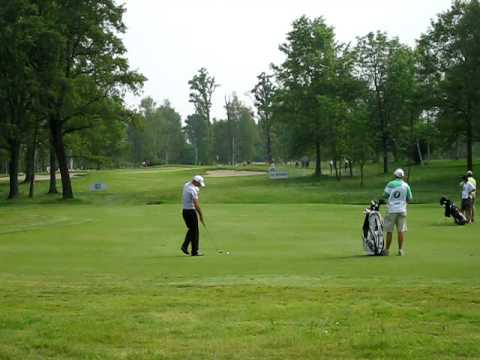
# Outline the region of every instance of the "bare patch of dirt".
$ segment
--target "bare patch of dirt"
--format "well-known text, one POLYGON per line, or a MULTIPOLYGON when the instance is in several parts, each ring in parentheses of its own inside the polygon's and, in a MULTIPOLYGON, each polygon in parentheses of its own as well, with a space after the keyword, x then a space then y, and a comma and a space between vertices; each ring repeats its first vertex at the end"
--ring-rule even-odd
MULTIPOLYGON (((35 175, 35 181, 45 181, 50 180, 50 176, 48 175, 35 175)), ((70 174, 71 178, 75 177, 79 177, 87 175, 87 173, 85 172, 71 172, 70 174)), ((0 182, 9 182, 9 177, 5 176, 6 177, 0 177, 0 182)), ((23 181, 24 174, 19 174, 18 178, 19 182, 23 181)), ((56 179, 59 180, 61 179, 60 173, 56 173, 56 179)))

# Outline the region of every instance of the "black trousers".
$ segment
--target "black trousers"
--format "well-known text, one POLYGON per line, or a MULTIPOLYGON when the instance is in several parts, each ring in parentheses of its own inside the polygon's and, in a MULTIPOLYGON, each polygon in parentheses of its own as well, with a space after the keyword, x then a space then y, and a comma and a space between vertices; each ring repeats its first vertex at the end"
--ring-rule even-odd
POLYGON ((184 209, 182 213, 185 223, 188 229, 185 238, 184 242, 182 246, 183 249, 188 249, 188 247, 191 243, 191 254, 194 255, 198 254, 199 244, 199 230, 198 219, 196 211, 192 209, 192 210, 188 209, 184 209))

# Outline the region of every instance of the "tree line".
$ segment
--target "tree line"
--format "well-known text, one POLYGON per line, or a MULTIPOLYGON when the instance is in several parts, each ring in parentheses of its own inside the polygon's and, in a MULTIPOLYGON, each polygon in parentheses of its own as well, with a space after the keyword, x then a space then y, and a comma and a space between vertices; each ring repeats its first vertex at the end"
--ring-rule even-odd
POLYGON ((259 74, 251 91, 254 109, 243 103, 235 93, 225 95, 223 119, 214 118, 211 114, 213 96, 219 86, 214 76, 202 67, 189 82, 189 100, 195 110, 183 120, 167 99, 160 106, 150 97, 143 98, 137 110, 128 109, 123 99, 127 91, 138 93, 146 79, 143 75, 130 69, 120 36, 125 30, 123 19, 125 8, 111 0, 92 1, 12 0, 0 5, 0 159, 6 162, 10 180, 9 199, 19 196, 18 173, 22 169, 33 197, 35 171, 50 168, 50 193, 56 193, 55 169, 60 169, 63 199, 73 198, 69 167, 97 168, 153 164, 236 164, 260 161, 292 160, 307 156, 315 160, 315 175, 322 175, 322 161, 333 161, 335 166, 345 158, 358 167, 363 182, 363 168, 368 161, 381 161, 386 174, 392 161, 423 162, 425 157, 454 153, 466 156, 466 168, 473 169, 474 145, 479 139, 480 73, 480 5, 478 0, 454 1, 449 9, 432 20, 431 25, 412 48, 381 31, 371 32, 348 43, 337 42, 334 29, 322 18, 301 17, 296 19, 279 49, 284 56, 282 62, 259 74))
POLYGON ((255 121, 253 112, 246 105, 241 102, 236 94, 226 97, 224 106, 226 115, 224 119, 210 118, 211 100, 215 86, 215 79, 208 74, 207 69, 203 68, 193 78, 191 82, 191 100, 194 104, 195 112, 187 116, 182 124, 181 114, 178 114, 167 99, 160 106, 150 97, 142 98, 137 115, 137 121, 129 124, 126 140, 130 152, 123 158, 125 164, 140 166, 179 164, 205 165, 212 164, 233 164, 246 163, 256 160, 263 160, 264 156, 262 152, 259 127, 255 121), (205 79, 204 84, 196 82, 200 79, 205 79))
POLYGON ((271 75, 261 74, 255 90, 256 104, 269 159, 273 158, 272 139, 283 135, 282 146, 288 145, 290 157, 310 152, 315 158, 315 175, 321 175, 321 160, 333 159, 334 164, 345 158, 358 165, 362 174, 366 161, 382 159, 384 172, 388 173, 391 160, 407 160, 413 163, 420 163, 436 149, 437 153, 448 152, 465 143, 466 167, 472 170, 474 143, 479 140, 480 72, 480 5, 478 0, 467 1, 454 1, 451 8, 437 17, 425 34, 421 35, 415 47, 410 47, 384 32, 376 31, 357 38, 354 43, 343 43, 336 41, 334 30, 322 17, 311 19, 305 16, 295 20, 285 42, 279 47, 285 58, 281 64, 273 65, 271 75))
MULTIPOLYGON (((44 152, 49 152, 51 175, 54 180, 57 163, 61 174, 62 194, 64 199, 74 198, 67 158, 67 144, 73 147, 86 139, 85 133, 72 140, 70 134, 89 131, 96 142, 106 146, 109 140, 99 134, 103 132, 109 138, 118 130, 112 120, 127 119, 129 115, 123 103, 125 91, 137 91, 146 79, 137 72, 130 70, 126 56, 126 50, 119 36, 126 29, 123 21, 124 7, 111 0, 86 1, 66 0, 61 1, 43 0, 11 0, 2 2, 0 10, 0 144, 9 161, 8 169, 10 181, 9 198, 19 197, 18 177, 21 149, 25 147, 27 173, 30 177, 30 195, 33 196, 35 154, 40 146, 44 152)), ((51 191, 56 192, 56 184, 52 182, 51 191)), ((94 157, 96 151, 90 146, 94 157)))
POLYGON ((452 7, 433 20, 428 30, 420 36, 414 47, 401 43, 399 39, 381 31, 369 33, 350 43, 342 43, 336 40, 334 29, 321 18, 310 18, 303 16, 295 20, 285 42, 278 47, 285 57, 282 63, 272 65, 268 72, 261 73, 252 91, 256 113, 256 125, 246 126, 243 134, 235 134, 241 127, 237 119, 248 118, 249 109, 240 104, 237 97, 225 98, 226 120, 216 121, 210 118, 211 98, 218 85, 204 67, 190 82, 191 90, 190 99, 196 110, 186 120, 187 142, 193 145, 196 165, 217 162, 234 164, 255 158, 267 161, 298 159, 307 155, 315 159, 315 175, 322 175, 322 161, 332 160, 339 178, 338 163, 345 159, 358 167, 363 181, 363 170, 366 162, 382 160, 384 173, 388 173, 391 161, 406 161, 419 164, 435 155, 465 153, 467 169, 473 169, 474 143, 479 141, 480 71, 480 5, 478 0, 452 2, 452 7), (245 147, 240 144, 247 136, 258 137, 245 147), (245 109, 236 115, 234 109, 245 109))

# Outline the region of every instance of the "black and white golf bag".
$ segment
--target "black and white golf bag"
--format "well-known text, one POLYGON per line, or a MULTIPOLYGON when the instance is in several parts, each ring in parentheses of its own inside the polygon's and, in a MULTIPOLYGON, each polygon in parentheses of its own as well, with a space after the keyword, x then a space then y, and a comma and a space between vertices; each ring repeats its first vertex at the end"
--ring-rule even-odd
POLYGON ((384 254, 385 245, 384 236, 383 223, 383 219, 379 211, 380 209, 380 203, 372 200, 369 208, 365 209, 365 217, 362 230, 363 230, 363 235, 362 237, 364 249, 368 255, 375 256, 380 256, 384 254))
POLYGON ((447 198, 448 197, 443 196, 440 200, 440 205, 444 207, 445 209, 445 217, 453 217, 454 221, 457 225, 464 225, 467 223, 467 219, 463 213, 458 209, 452 201, 447 198))

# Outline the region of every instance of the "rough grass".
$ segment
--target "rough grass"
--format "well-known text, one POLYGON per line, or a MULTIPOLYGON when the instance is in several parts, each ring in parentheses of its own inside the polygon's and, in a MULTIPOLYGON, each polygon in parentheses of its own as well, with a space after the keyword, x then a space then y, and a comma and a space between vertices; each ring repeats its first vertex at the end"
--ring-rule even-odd
POLYGON ((359 179, 337 181, 326 177, 318 180, 305 176, 274 183, 262 178, 209 179, 207 188, 200 192, 210 232, 202 232, 201 246, 207 256, 200 258, 183 257, 178 249, 184 234, 178 202, 182 183, 197 170, 169 169, 137 173, 131 170, 92 173, 74 181, 79 200, 66 203, 43 195, 34 201, 1 202, 0 213, 0 359, 330 359, 334 358, 431 359, 480 358, 480 258, 478 225, 459 227, 443 217, 442 209, 436 204, 438 193, 457 193, 459 167, 454 163, 437 163, 428 168, 414 170, 412 186, 417 199, 423 197, 427 203, 410 206, 405 258, 395 256, 376 258, 363 256, 360 238, 363 206, 331 204, 336 199, 344 199, 347 204, 363 203, 382 192, 385 178, 372 167, 366 188, 355 187, 359 179), (105 181, 110 187, 106 193, 90 194, 87 186, 94 181, 105 181), (229 255, 215 253, 216 247, 231 251, 229 255))

